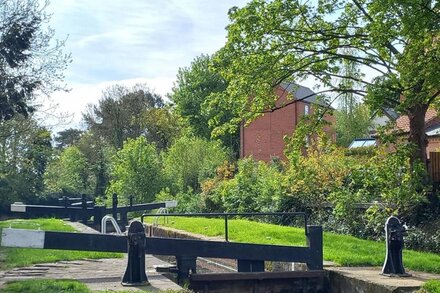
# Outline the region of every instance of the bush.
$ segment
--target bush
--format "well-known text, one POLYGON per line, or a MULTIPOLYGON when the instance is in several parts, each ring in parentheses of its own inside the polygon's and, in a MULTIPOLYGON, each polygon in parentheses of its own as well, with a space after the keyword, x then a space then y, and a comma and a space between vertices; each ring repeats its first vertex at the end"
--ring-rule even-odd
POLYGON ((89 164, 88 163, 86 158, 82 152, 75 146, 71 146, 64 149, 59 156, 50 162, 44 176, 44 180, 46 187, 46 192, 49 193, 79 194, 83 193, 90 194, 94 194, 95 180, 94 175, 89 164))
POLYGON ((164 155, 163 161, 164 163, 164 170, 171 192, 175 194, 180 193, 185 193, 189 190, 196 192, 200 191, 200 186, 201 182, 208 178, 215 176, 216 168, 229 158, 227 153, 219 142, 209 141, 195 137, 182 137, 176 141, 164 155))
POLYGON ((192 213, 203 212, 204 209, 200 193, 193 193, 192 189, 184 193, 180 192, 174 195, 170 192, 169 188, 164 188, 166 189, 161 190, 157 196, 155 201, 164 201, 172 199, 177 200, 178 204, 176 208, 173 208, 173 212, 186 213, 192 213))
POLYGON ((285 190, 284 183, 284 177, 280 171, 275 166, 269 165, 263 162, 257 162, 251 158, 247 158, 238 161, 238 171, 233 179, 215 180, 205 182, 203 186, 202 198, 208 211, 244 212, 272 212, 278 210, 280 200, 284 195, 285 190))
POLYGON ((160 191, 163 185, 163 179, 160 161, 155 146, 147 142, 143 136, 136 139, 128 139, 124 144, 123 148, 113 156, 111 161, 110 186, 107 191, 107 195, 117 192, 120 204, 126 204, 129 196, 133 195, 136 202, 143 203, 153 202, 157 193, 160 191))

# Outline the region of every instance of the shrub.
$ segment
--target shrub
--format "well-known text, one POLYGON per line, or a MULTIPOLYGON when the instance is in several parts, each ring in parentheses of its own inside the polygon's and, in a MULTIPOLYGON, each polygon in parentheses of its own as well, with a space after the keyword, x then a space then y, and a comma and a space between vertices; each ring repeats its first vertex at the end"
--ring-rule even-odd
POLYGON ((269 212, 276 211, 279 205, 280 199, 284 195, 285 187, 283 187, 284 181, 284 177, 276 166, 268 165, 263 162, 257 162, 251 158, 247 158, 238 161, 238 171, 233 179, 213 180, 204 182, 202 196, 207 210, 212 211, 243 212, 269 212))
POLYGON ((200 186, 201 182, 208 178, 215 176, 216 168, 224 162, 228 160, 228 154, 219 142, 209 141, 195 137, 182 137, 176 141, 164 155, 164 171, 172 193, 185 193, 189 190, 196 192, 200 191, 200 186))
POLYGON ((175 194, 171 193, 169 188, 163 188, 158 194, 156 198, 157 201, 164 201, 172 199, 177 200, 178 204, 176 208, 172 208, 174 212, 187 213, 193 213, 202 212, 204 209, 200 193, 194 193, 191 189, 184 193, 182 192, 175 194))
POLYGON ((75 146, 70 146, 63 150, 60 155, 49 163, 47 170, 44 176, 44 180, 46 187, 46 193, 59 193, 61 192, 69 194, 81 194, 79 193, 93 194, 95 183, 95 179, 91 167, 88 163, 86 158, 82 152, 75 146))
POLYGON ((128 139, 124 144, 123 148, 116 153, 112 158, 111 162, 110 185, 107 194, 117 193, 121 203, 127 203, 127 200, 130 195, 134 196, 135 201, 140 202, 150 202, 154 201, 156 193, 160 191, 163 185, 163 179, 160 161, 155 146, 147 142, 143 136, 136 139, 128 139))

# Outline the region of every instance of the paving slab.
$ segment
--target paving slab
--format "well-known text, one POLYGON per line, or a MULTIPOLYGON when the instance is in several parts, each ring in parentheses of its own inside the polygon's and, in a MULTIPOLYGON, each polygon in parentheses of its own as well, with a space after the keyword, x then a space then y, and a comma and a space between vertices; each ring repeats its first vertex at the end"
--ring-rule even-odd
MULTIPOLYGON (((341 278, 333 277, 331 273, 344 277, 343 283, 350 284, 351 288, 355 287, 372 288, 373 292, 393 292, 412 292, 422 286, 427 280, 436 279, 440 280, 440 275, 428 273, 411 271, 406 271, 412 276, 406 277, 391 277, 380 274, 382 269, 381 267, 335 267, 329 266, 324 269, 330 273, 330 281, 337 282, 337 279, 342 280, 341 278)), ((338 287, 338 292, 343 292, 341 288, 338 287)), ((365 290, 364 292, 369 292, 371 291, 365 290)))

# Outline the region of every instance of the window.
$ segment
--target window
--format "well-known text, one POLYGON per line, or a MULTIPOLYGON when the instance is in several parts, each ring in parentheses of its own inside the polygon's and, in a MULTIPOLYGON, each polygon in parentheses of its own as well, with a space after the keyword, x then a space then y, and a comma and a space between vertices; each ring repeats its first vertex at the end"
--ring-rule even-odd
POLYGON ((305 104, 304 109, 304 115, 309 115, 309 105, 307 104, 305 104))

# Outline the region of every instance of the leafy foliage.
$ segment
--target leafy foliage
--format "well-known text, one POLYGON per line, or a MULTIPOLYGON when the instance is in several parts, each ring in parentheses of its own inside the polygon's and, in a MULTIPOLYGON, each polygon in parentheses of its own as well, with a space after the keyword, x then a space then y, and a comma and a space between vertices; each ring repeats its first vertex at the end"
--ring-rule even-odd
POLYGON ((215 56, 217 68, 228 83, 227 90, 216 95, 215 101, 233 114, 229 124, 217 124, 217 131, 226 131, 240 123, 243 119, 250 120, 261 114, 263 110, 272 108, 277 97, 273 94, 273 87, 283 82, 296 82, 312 77, 323 86, 318 93, 334 92, 338 94, 353 93, 365 97, 372 110, 380 110, 384 107, 396 108, 410 117, 410 133, 407 139, 416 146, 411 153, 412 163, 419 161, 426 163, 424 121, 427 108, 440 96, 439 56, 440 50, 438 39, 439 21, 439 1, 408 1, 404 0, 392 1, 385 0, 349 1, 326 0, 315 2, 307 2, 295 0, 276 0, 268 1, 254 0, 242 8, 234 8, 229 11, 228 40, 226 44, 215 56), (340 71, 344 61, 350 61, 373 72, 377 77, 372 80, 366 80, 359 75, 345 74, 340 71), (343 83, 334 83, 334 78, 357 81, 362 87, 348 87, 343 83))
MULTIPOLYGON (((177 80, 174 85, 172 93, 170 97, 176 106, 175 111, 184 118, 192 129, 194 135, 207 139, 211 138, 213 127, 209 120, 215 119, 217 123, 226 123, 230 118, 231 114, 227 111, 218 111, 217 105, 211 103, 211 94, 219 93, 225 90, 227 83, 218 73, 211 68, 212 61, 210 56, 206 55, 202 55, 195 58, 189 67, 180 68, 177 75, 177 80)), ((239 145, 239 135, 237 130, 233 132, 217 136, 223 142, 224 146, 229 147, 237 156, 239 145)))
POLYGON ((63 42, 53 40, 54 31, 46 26, 51 17, 45 12, 47 2, 35 0, 0 0, 0 121, 12 119, 17 113, 26 117, 36 109, 31 103, 38 92, 50 93, 52 91, 64 88, 59 85, 63 78, 62 72, 70 61, 70 56, 62 54, 63 42))
POLYGON ((117 193, 121 203, 126 203, 129 196, 133 195, 136 202, 150 202, 154 201, 156 194, 161 190, 163 182, 162 179, 162 172, 159 157, 154 146, 147 142, 146 138, 141 136, 136 139, 128 139, 125 143, 123 148, 117 152, 112 159, 110 187, 107 192, 108 194, 117 193))
POLYGON ((162 108, 154 108, 147 110, 143 113, 142 120, 141 124, 144 129, 144 134, 147 140, 155 144, 158 150, 166 150, 171 146, 175 139, 179 137, 182 129, 183 128, 181 119, 176 113, 172 112, 169 107, 164 107, 162 108))
POLYGON ((70 146, 74 145, 80 140, 81 136, 84 132, 84 131, 78 129, 70 128, 62 131, 58 132, 56 137, 55 138, 56 143, 56 147, 60 149, 70 146))
POLYGON ((335 111, 336 121, 336 125, 337 143, 342 146, 348 147, 351 142, 356 138, 362 138, 367 137, 369 129, 372 123, 370 117, 368 107, 364 104, 356 104, 348 111, 343 109, 335 111))
POLYGON ((164 106, 162 98, 150 90, 146 85, 139 84, 131 88, 119 85, 116 85, 108 88, 102 93, 102 97, 97 105, 89 105, 89 109, 83 116, 88 128, 94 133, 102 138, 108 143, 117 149, 121 149, 125 140, 129 138, 135 139, 144 133, 143 117, 146 111, 156 108, 160 108, 164 106))
POLYGON ((204 182, 202 197, 204 200, 206 208, 217 211, 236 212, 269 212, 278 211, 280 199, 285 195, 286 189, 284 183, 285 178, 279 170, 274 166, 267 165, 263 162, 257 162, 250 158, 238 161, 238 170, 234 178, 230 179, 225 178, 224 180, 212 179, 204 182))
POLYGON ((195 137, 181 137, 172 145, 164 155, 163 162, 165 175, 170 185, 170 188, 173 193, 181 192, 185 192, 189 190, 196 191, 200 191, 200 183, 204 180, 215 175, 215 169, 228 159, 228 154, 218 142, 214 141, 207 141, 203 139, 195 137))
POLYGON ((43 177, 52 154, 50 132, 46 129, 37 125, 34 119, 26 119, 18 115, 10 120, 0 122, 0 209, 5 208, 13 201, 27 201, 33 197, 42 195, 44 188, 43 177))
POLYGON ((47 172, 45 174, 45 183, 47 192, 52 193, 75 194, 79 194, 83 193, 88 194, 93 194, 94 180, 93 174, 85 156, 75 145, 64 149, 57 158, 50 162, 47 172))
POLYGON ((112 157, 116 152, 115 148, 106 143, 103 138, 102 138, 90 131, 89 131, 82 134, 79 140, 76 145, 81 152, 85 157, 88 165, 90 169, 94 176, 94 180, 95 184, 94 189, 94 193, 95 197, 105 197, 105 192, 108 186, 109 182, 109 176, 111 160, 112 157))

